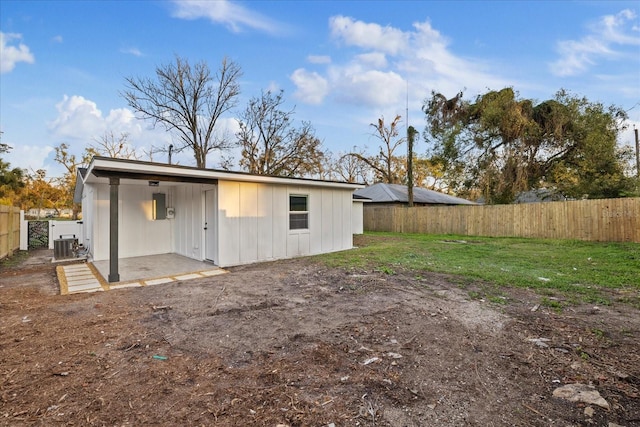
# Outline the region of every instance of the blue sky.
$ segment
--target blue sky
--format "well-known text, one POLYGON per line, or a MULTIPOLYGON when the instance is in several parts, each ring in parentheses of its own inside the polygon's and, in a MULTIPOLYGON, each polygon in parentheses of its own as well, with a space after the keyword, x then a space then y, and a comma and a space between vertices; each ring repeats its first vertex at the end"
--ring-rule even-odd
MULTIPOLYGON (((295 108, 295 122, 310 121, 326 147, 334 153, 350 151, 354 145, 374 151, 377 144, 369 125, 382 115, 390 121, 409 107, 408 122, 421 132, 425 123, 420 107, 433 89, 450 97, 462 89, 468 99, 485 92, 511 86, 522 96, 539 100, 551 99, 560 87, 606 105, 615 104, 629 111, 630 126, 640 126, 640 3, 636 1, 447 1, 142 1, 1 1, 0 6, 0 125, 2 141, 14 147, 4 158, 14 167, 47 170, 50 177, 63 174, 61 167, 54 162, 53 147, 65 141, 77 155, 106 132, 128 132, 130 142, 141 151, 170 144, 172 136, 135 116, 121 96, 125 77, 153 77, 156 66, 172 62, 176 54, 193 62, 206 61, 214 71, 226 55, 238 63, 243 71, 239 109, 263 90, 284 90, 287 108, 295 108)), ((231 114, 222 122, 232 134, 238 126, 231 114)), ((191 154, 183 153, 177 159, 183 165, 194 165, 191 154)), ((633 144, 632 130, 623 134, 620 144, 633 144)), ((218 155, 209 156, 208 167, 216 167, 218 155)), ((427 148, 421 139, 416 151, 423 153, 427 148)), ((166 161, 163 155, 155 154, 153 161, 166 161)))

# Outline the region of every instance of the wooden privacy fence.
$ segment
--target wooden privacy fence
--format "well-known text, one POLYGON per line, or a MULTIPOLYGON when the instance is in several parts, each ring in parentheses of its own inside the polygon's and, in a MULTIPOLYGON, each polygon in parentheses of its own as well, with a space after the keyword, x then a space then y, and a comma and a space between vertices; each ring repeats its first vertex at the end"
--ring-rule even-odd
POLYGON ((451 234, 478 236, 546 238, 555 239, 573 239, 591 241, 609 241, 640 242, 640 198, 621 198, 592 200, 503 205, 426 206, 409 208, 404 206, 376 206, 372 204, 364 206, 364 231, 384 231, 404 233, 451 234))
POLYGON ((20 246, 20 209, 15 207, 0 205, 0 259, 7 257, 12 255, 14 251, 18 250, 20 246))

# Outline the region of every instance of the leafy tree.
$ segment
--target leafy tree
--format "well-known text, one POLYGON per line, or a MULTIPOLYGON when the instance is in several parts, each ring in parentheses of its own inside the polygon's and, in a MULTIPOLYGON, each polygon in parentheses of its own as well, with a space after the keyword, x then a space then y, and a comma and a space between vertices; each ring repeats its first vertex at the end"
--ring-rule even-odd
MULTIPOLYGON (((0 154, 9 152, 12 148, 8 144, 2 143, 0 141, 0 154)), ((0 139, 4 132, 0 131, 0 139)))
MULTIPOLYGON (((3 161, 0 157, 0 204, 13 205, 17 195, 25 185, 24 180, 24 170, 17 168, 11 168, 10 163, 3 161)), ((0 142, 0 154, 7 153, 13 148, 8 145, 0 142)))
POLYGON ((245 110, 240 114, 239 123, 240 129, 236 134, 238 146, 242 149, 240 164, 246 171, 255 174, 294 177, 299 177, 323 174, 325 154, 322 149, 321 141, 315 136, 315 132, 310 123, 302 121, 302 126, 298 128, 294 127, 292 123, 293 110, 286 111, 282 109, 283 99, 283 91, 276 94, 268 91, 262 93, 261 97, 255 97, 250 100, 245 110))
POLYGON ((65 175, 58 179, 58 185, 63 191, 61 196, 64 207, 71 207, 73 214, 73 219, 77 219, 82 205, 73 202, 73 198, 76 184, 78 168, 84 166, 88 165, 93 155, 102 155, 102 153, 96 151, 91 147, 86 148, 81 159, 77 159, 76 155, 70 153, 68 144, 62 143, 58 146, 54 147, 55 155, 54 160, 66 169, 65 175))
POLYGON ((208 66, 204 61, 191 66, 187 60, 176 56, 175 62, 156 67, 156 79, 126 77, 126 89, 122 94, 128 105, 145 118, 152 120, 154 124, 160 123, 166 130, 174 133, 181 144, 175 148, 177 152, 189 147, 193 152, 197 167, 205 169, 207 155, 215 150, 224 151, 230 148, 230 141, 216 133, 218 122, 222 115, 237 106, 237 98, 240 92, 239 80, 242 75, 240 66, 231 60, 224 58, 216 74, 212 75, 208 66))
POLYGON ((0 158, 0 201, 4 204, 13 205, 13 200, 20 191, 25 186, 24 179, 24 171, 19 168, 11 168, 10 163, 4 161, 0 158))
POLYGON ((355 157, 369 166, 374 172, 376 181, 387 183, 400 183, 402 179, 399 173, 398 163, 400 158, 395 154, 397 149, 405 142, 405 138, 399 138, 399 125, 401 121, 401 116, 397 115, 391 123, 386 127, 384 117, 379 118, 377 122, 370 125, 375 129, 373 135, 380 140, 381 144, 378 148, 380 153, 376 156, 366 156, 358 152, 351 152, 350 155, 355 157))
POLYGON ((632 157, 632 152, 619 148, 617 144, 618 135, 625 129, 626 111, 612 105, 606 109, 601 103, 591 103, 585 98, 574 97, 561 90, 557 96, 557 101, 566 106, 567 112, 572 119, 568 125, 573 137, 573 144, 569 144, 556 158, 560 159, 548 165, 549 175, 547 179, 563 194, 572 198, 613 198, 623 196, 633 191, 633 179, 624 175, 625 165, 632 157))
POLYGON ((606 109, 600 104, 570 95, 565 91, 559 91, 555 98, 536 104, 533 100, 519 98, 512 88, 490 91, 477 97, 474 102, 463 101, 461 93, 449 100, 434 92, 423 108, 427 118, 427 138, 432 145, 431 159, 441 165, 447 185, 455 191, 466 196, 482 195, 487 203, 511 203, 520 192, 545 186, 570 197, 620 197, 629 186, 629 180, 625 178, 621 164, 623 157, 616 147, 617 136, 622 129, 626 113, 615 106, 606 109))
POLYGON ((25 186, 18 196, 17 202, 21 209, 26 211, 33 208, 40 210, 48 208, 55 209, 58 214, 62 208, 66 207, 65 190, 55 184, 55 180, 46 178, 46 171, 41 168, 31 173, 26 174, 25 181, 25 186))

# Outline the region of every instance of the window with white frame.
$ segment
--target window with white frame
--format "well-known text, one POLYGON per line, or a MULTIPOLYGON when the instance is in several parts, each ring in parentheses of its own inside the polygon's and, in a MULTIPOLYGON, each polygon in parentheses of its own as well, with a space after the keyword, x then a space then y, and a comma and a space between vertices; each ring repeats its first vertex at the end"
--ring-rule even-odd
POLYGON ((289 230, 299 230, 308 229, 309 218, 308 205, 308 195, 297 195, 291 194, 289 197, 289 230))

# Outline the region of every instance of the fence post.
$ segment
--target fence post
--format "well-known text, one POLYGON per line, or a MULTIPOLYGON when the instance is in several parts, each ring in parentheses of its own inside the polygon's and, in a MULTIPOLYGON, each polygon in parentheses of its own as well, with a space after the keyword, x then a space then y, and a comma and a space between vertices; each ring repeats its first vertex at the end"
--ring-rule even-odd
POLYGON ((7 238, 8 245, 7 252, 9 257, 13 256, 14 250, 14 242, 15 238, 14 229, 15 220, 14 222, 15 208, 11 206, 8 211, 8 240, 7 238))
POLYGON ((25 219, 25 215, 24 210, 20 210, 20 250, 28 251, 28 223, 25 219))

